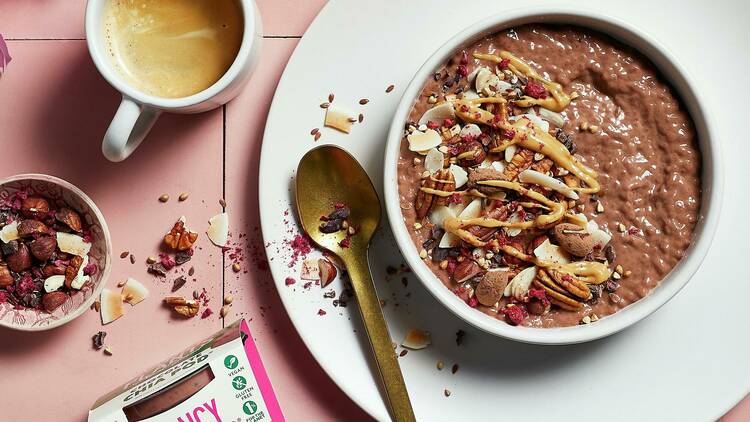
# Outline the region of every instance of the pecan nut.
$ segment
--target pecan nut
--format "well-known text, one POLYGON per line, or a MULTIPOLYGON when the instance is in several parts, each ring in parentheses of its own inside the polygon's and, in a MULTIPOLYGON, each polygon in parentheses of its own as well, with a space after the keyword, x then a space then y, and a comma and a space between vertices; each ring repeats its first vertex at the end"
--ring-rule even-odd
MULTIPOLYGON (((436 189, 447 193, 451 193, 456 190, 456 186, 455 179, 453 173, 450 169, 442 169, 435 173, 435 177, 438 184, 436 189)), ((447 204, 449 197, 447 196, 436 196, 433 202, 432 207, 442 206, 447 204)))
POLYGON ((200 303, 196 300, 189 300, 182 297, 173 297, 167 297, 164 299, 164 303, 172 307, 173 310, 178 314, 184 317, 189 318, 195 317, 198 313, 200 308, 200 303))
POLYGON ((172 229, 164 237, 165 244, 174 250, 183 251, 190 249, 197 239, 198 233, 187 229, 184 224, 184 218, 180 218, 174 225, 172 229))
POLYGON ((74 256, 70 261, 65 271, 65 277, 64 284, 66 288, 70 289, 72 285, 73 280, 77 277, 78 273, 83 262, 83 258, 79 256, 74 256))
POLYGON ((504 171, 505 180, 512 180, 516 179, 519 173, 529 168, 533 164, 534 151, 524 148, 520 148, 518 152, 513 156, 511 160, 507 165, 504 171))
POLYGON ((417 193, 415 203, 415 209, 417 217, 420 219, 424 218, 429 212, 432 206, 432 202, 436 196, 432 193, 425 190, 435 190, 437 186, 437 182, 432 177, 428 177, 422 181, 422 185, 417 193))

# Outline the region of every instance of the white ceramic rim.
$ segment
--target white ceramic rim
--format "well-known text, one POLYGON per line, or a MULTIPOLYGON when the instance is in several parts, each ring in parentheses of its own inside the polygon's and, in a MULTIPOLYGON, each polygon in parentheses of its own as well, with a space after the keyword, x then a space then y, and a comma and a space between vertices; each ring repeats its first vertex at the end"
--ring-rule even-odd
POLYGON ((479 21, 453 37, 432 54, 418 71, 404 92, 397 109, 388 135, 384 163, 384 199, 389 222, 400 250, 411 268, 430 293, 447 308, 468 323, 488 333, 508 339, 535 344, 570 344, 595 340, 618 332, 645 318, 667 302, 685 286, 705 258, 717 228, 723 188, 723 167, 719 142, 715 137, 715 123, 697 99, 701 97, 688 73, 665 47, 648 34, 620 20, 602 13, 565 7, 540 6, 515 9, 479 21), (631 46, 649 59, 675 89, 694 122, 702 155, 702 203, 693 243, 682 260, 648 296, 620 311, 593 324, 570 327, 544 329, 512 326, 469 307, 446 287, 421 260, 403 221, 397 185, 397 165, 403 128, 413 103, 427 78, 459 48, 488 34, 527 23, 553 23, 574 24, 599 31, 631 46))
POLYGON ((123 80, 110 63, 101 41, 102 37, 102 16, 107 0, 88 0, 85 13, 85 29, 87 45, 91 56, 97 68, 108 83, 123 94, 139 103, 163 110, 171 110, 189 107, 205 102, 218 95, 229 87, 231 83, 241 75, 246 62, 252 58, 252 51, 256 38, 256 32, 259 21, 256 17, 259 13, 254 0, 238 0, 243 14, 243 35, 240 47, 232 64, 222 77, 212 85, 202 91, 186 97, 176 98, 167 98, 150 95, 135 88, 123 80))
POLYGON ((33 332, 49 330, 63 325, 77 318, 90 308, 93 302, 98 299, 108 280, 111 269, 111 261, 112 243, 109 229, 103 215, 92 199, 80 189, 71 183, 63 179, 51 175, 32 173, 27 174, 20 174, 0 179, 0 186, 13 182, 28 180, 38 180, 53 183, 66 189, 78 196, 89 206, 96 218, 98 223, 102 230, 105 242, 105 253, 104 262, 99 269, 102 273, 98 284, 94 289, 91 294, 80 306, 63 317, 42 326, 24 326, 8 325, 0 322, 0 325, 19 331, 26 331, 33 332))

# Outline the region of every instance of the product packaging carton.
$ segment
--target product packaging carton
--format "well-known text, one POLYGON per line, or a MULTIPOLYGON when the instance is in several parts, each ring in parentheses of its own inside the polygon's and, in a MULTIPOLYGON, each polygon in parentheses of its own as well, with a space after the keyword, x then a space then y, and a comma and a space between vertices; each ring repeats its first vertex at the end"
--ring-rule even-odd
POLYGON ((160 364, 97 400, 89 413, 88 422, 134 422, 141 421, 156 422, 284 422, 284 417, 245 320, 240 320, 207 339, 189 348, 182 353, 160 364))

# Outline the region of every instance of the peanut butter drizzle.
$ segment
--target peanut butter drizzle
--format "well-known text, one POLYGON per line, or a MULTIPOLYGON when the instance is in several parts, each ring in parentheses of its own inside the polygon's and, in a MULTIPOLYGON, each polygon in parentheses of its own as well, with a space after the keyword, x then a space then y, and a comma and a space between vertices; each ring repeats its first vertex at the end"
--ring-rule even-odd
POLYGON ((541 260, 534 256, 526 254, 511 246, 506 245, 499 248, 505 253, 524 261, 529 262, 537 266, 548 269, 552 269, 575 276, 581 281, 588 284, 600 284, 609 279, 612 273, 608 267, 604 263, 589 261, 580 261, 563 264, 541 260))
POLYGON ((545 78, 538 74, 529 64, 507 51, 501 50, 498 56, 490 54, 473 53, 475 58, 499 63, 505 59, 509 61, 509 69, 518 76, 522 76, 539 81, 552 95, 542 99, 538 99, 527 96, 522 97, 515 103, 521 107, 529 107, 535 105, 539 105, 552 111, 559 112, 563 111, 572 100, 564 91, 561 85, 545 78))

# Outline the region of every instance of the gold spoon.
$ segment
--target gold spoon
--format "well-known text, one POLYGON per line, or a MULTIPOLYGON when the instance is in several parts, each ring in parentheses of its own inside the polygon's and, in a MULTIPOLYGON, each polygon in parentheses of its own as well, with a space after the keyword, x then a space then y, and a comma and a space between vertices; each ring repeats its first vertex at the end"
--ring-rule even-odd
POLYGON ((415 421, 413 410, 382 311, 370 271, 367 254, 370 242, 378 226, 381 214, 380 203, 372 183, 364 170, 350 154, 336 146, 326 145, 311 150, 300 161, 296 175, 296 207, 304 230, 316 244, 341 258, 347 268, 384 388, 390 412, 395 421, 415 421), (321 217, 330 214, 340 202, 352 210, 348 221, 356 230, 356 234, 347 237, 347 229, 328 234, 320 231, 321 217), (343 247, 341 241, 348 238, 348 247, 343 247))

